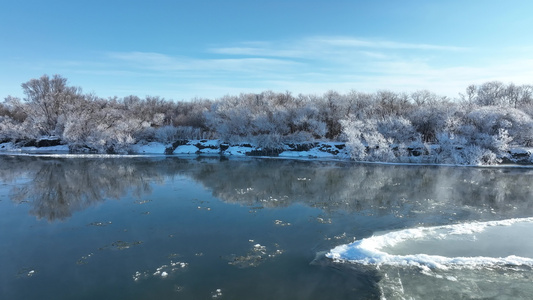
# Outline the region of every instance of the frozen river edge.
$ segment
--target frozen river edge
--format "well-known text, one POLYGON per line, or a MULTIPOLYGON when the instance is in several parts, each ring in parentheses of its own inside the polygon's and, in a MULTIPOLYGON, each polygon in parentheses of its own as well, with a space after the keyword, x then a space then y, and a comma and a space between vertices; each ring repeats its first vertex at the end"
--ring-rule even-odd
MULTIPOLYGON (((135 144, 125 153, 103 154, 106 156, 125 155, 166 155, 189 156, 214 156, 219 155, 225 157, 274 157, 292 159, 318 159, 352 161, 350 151, 345 142, 324 142, 320 141, 297 143, 285 143, 282 148, 270 149, 255 146, 250 143, 231 144, 217 140, 179 140, 173 143, 149 142, 135 144)), ((79 147, 75 148, 67 144, 45 142, 38 141, 33 143, 18 143, 8 142, 0 143, 0 154, 13 154, 17 153, 32 154, 71 154, 97 156, 102 154, 93 152, 90 148, 79 147)), ((510 164, 529 165, 533 164, 533 149, 521 147, 517 147, 510 150, 507 157, 502 157, 502 164, 510 164)), ((397 163, 406 164, 419 164, 442 165, 442 163, 435 163, 435 156, 428 153, 422 153, 421 149, 407 149, 407 155, 398 157, 397 163)), ((373 161, 379 163, 387 162, 373 161)))
MULTIPOLYGON (((127 154, 154 155, 210 155, 233 156, 260 156, 275 157, 298 158, 319 158, 349 160, 350 156, 345 143, 335 142, 317 142, 286 144, 282 149, 266 149, 254 146, 249 143, 231 144, 222 142, 219 140, 207 140, 181 140, 170 144, 166 144, 158 142, 138 143, 133 145, 127 154)), ((72 151, 72 147, 66 144, 54 145, 36 145, 27 146, 8 142, 6 143, 0 143, 0 153, 31 153, 40 154, 45 153, 68 154, 90 154, 99 155, 87 149, 81 148, 72 151)))

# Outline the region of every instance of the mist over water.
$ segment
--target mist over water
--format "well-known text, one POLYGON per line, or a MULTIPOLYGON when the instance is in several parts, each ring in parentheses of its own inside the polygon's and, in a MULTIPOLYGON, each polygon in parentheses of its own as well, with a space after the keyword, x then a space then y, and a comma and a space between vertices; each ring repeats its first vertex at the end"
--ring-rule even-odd
MULTIPOLYGON (((0 237, 6 244, 0 251, 1 298, 7 299, 43 295, 58 299, 99 297, 103 298, 124 297, 132 299, 159 298, 202 299, 219 297, 266 299, 370 299, 384 297, 388 299, 428 298, 429 291, 451 289, 450 296, 464 297, 509 295, 491 288, 488 282, 495 281, 513 286, 513 296, 519 298, 527 292, 526 277, 533 275, 529 266, 435 269, 418 266, 377 266, 333 262, 322 255, 336 247, 386 232, 410 229, 521 218, 533 216, 531 181, 533 168, 472 168, 388 165, 260 159, 221 160, 217 158, 181 159, 174 157, 69 158, 18 156, 0 156, 0 237)), ((515 248, 491 247, 490 241, 501 236, 502 245, 529 231, 526 223, 507 231, 511 227, 499 227, 474 241, 470 235, 463 240, 450 240, 450 245, 465 246, 442 249, 437 240, 427 239, 384 249, 395 255, 413 254, 413 248, 431 250, 435 256, 489 256, 526 255, 528 246, 515 248)))

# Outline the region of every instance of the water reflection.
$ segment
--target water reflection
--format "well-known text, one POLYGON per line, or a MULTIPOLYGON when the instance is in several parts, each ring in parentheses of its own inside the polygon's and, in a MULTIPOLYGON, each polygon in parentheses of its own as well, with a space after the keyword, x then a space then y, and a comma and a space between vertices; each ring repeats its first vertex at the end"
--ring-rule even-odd
POLYGON ((513 168, 473 168, 381 165, 287 161, 271 161, 228 162, 203 166, 190 175, 211 189, 215 196, 227 202, 250 206, 283 207, 296 203, 303 203, 307 205, 320 208, 328 212, 338 211, 355 212, 376 215, 395 215, 399 217, 410 217, 423 213, 446 214, 456 219, 458 214, 476 214, 478 218, 493 218, 496 213, 499 217, 520 216, 529 216, 533 211, 533 191, 530 186, 533 170, 513 168))
POLYGON ((421 214, 442 214, 444 218, 492 218, 496 215, 502 218, 522 216, 530 216, 533 211, 531 181, 533 170, 514 168, 474 168, 403 166, 275 160, 184 160, 173 157, 148 158, 64 158, 10 156, 0 156, 0 180, 4 182, 20 181, 11 189, 10 198, 17 203, 28 202, 31 206, 30 214, 51 221, 68 218, 75 212, 108 199, 117 199, 129 193, 139 197, 150 194, 152 183, 162 183, 175 176, 187 176, 202 184, 221 200, 246 206, 271 208, 284 207, 297 203, 320 208, 327 212, 343 211, 375 215, 394 215, 398 217, 414 217, 421 214))
POLYGON ((158 172, 156 167, 144 168, 143 164, 127 162, 122 160, 82 159, 66 159, 15 157, 2 157, 0 163, 4 167, 0 175, 1 181, 13 181, 17 178, 27 178, 22 183, 14 185, 9 195, 12 201, 19 203, 27 203, 31 205, 30 213, 40 219, 46 219, 50 221, 67 219, 73 212, 83 210, 90 206, 108 199, 119 199, 129 192, 138 197, 151 193, 151 183, 163 181, 164 176, 158 172))

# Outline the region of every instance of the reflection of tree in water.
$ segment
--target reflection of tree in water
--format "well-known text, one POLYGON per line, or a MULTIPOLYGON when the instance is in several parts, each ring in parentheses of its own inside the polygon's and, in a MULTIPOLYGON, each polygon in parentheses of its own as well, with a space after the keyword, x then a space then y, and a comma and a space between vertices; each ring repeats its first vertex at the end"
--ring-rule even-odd
POLYGON ((78 211, 109 198, 118 199, 130 192, 137 197, 151 192, 151 184, 161 182, 179 174, 192 178, 201 183, 223 201, 247 206, 284 207, 297 203, 320 208, 330 212, 339 211, 359 212, 363 214, 384 215, 392 214, 404 217, 410 217, 420 214, 442 215, 446 218, 461 214, 466 218, 471 214, 477 214, 478 219, 495 215, 502 218, 533 215, 533 192, 530 186, 533 169, 404 166, 259 159, 229 160, 220 162, 216 159, 186 160, 170 157, 156 159, 144 158, 115 158, 111 159, 14 157, 0 157, 0 180, 10 183, 27 177, 30 181, 17 184, 11 191, 12 200, 18 202, 30 202, 32 215, 52 220, 68 218, 74 211, 78 211))
POLYGON ((205 165, 195 171, 193 177, 213 191, 214 195, 227 202, 236 203, 247 206, 282 207, 297 203, 302 203, 329 211, 347 210, 373 214, 394 214, 406 217, 419 213, 447 214, 452 215, 459 213, 497 214, 502 217, 529 216, 533 211, 533 190, 529 187, 533 170, 502 168, 438 167, 332 163, 269 160, 258 161, 229 161, 219 164, 205 165))
POLYGON ((24 157, 22 158, 2 158, 1 163, 12 170, 16 170, 30 181, 14 187, 11 192, 10 198, 16 202, 29 202, 31 206, 30 213, 40 218, 45 218, 51 221, 64 219, 70 217, 74 211, 79 211, 110 198, 116 200, 130 192, 137 197, 151 193, 151 183, 163 181, 163 176, 158 170, 157 160, 150 163, 133 159, 87 159, 69 158, 65 159, 47 158, 36 158, 24 157))

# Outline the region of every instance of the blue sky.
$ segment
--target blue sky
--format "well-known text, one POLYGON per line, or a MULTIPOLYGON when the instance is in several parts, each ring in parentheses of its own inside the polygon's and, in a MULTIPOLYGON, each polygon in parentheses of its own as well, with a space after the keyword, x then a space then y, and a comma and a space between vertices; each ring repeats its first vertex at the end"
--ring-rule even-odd
POLYGON ((68 79, 70 84, 102 97, 134 95, 143 97, 149 95, 178 100, 188 100, 192 98, 217 98, 225 95, 268 90, 308 94, 321 94, 329 90, 374 92, 380 90, 407 92, 425 89, 454 98, 469 85, 494 80, 519 84, 533 84, 533 16, 533 1, 452 0, 432 1, 312 1, 250 1, 151 1, 21 0, 0 2, 0 98, 9 95, 23 97, 21 83, 45 74, 59 74, 68 79))

